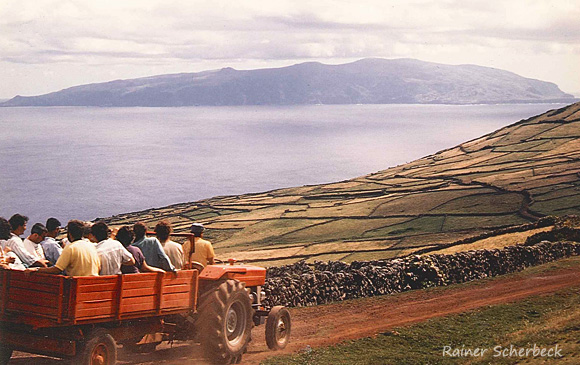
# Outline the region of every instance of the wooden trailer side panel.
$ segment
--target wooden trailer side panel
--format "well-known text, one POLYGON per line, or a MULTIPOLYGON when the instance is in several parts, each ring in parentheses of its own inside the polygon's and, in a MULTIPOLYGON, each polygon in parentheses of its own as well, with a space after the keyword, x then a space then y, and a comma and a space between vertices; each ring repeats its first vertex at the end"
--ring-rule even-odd
POLYGON ((76 301, 72 303, 74 324, 89 323, 108 320, 120 320, 185 312, 192 309, 191 303, 195 303, 199 273, 195 270, 182 270, 175 273, 148 273, 94 277, 76 277, 72 280, 76 301))
POLYGON ((34 274, 13 270, 0 270, 0 280, 2 284, 0 299, 0 318, 5 321, 26 323, 34 327, 42 327, 50 325, 59 325, 67 321, 68 303, 70 284, 63 276, 40 274, 34 274))
POLYGON ((35 273, 26 273, 10 270, 0 270, 0 281, 2 285, 0 292, 0 320, 7 322, 28 324, 36 328, 95 323, 147 317, 186 312, 195 309, 198 284, 198 270, 183 270, 176 273, 147 273, 90 277, 68 277, 35 273))

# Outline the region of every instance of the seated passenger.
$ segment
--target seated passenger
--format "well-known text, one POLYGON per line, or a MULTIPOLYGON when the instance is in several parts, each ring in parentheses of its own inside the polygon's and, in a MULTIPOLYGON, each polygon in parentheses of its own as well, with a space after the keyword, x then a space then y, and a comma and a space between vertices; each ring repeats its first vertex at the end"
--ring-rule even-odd
POLYGON ((13 253, 17 255, 25 267, 46 267, 47 260, 38 259, 27 251, 22 240, 19 236, 25 232, 28 219, 28 217, 18 214, 14 214, 9 220, 12 229, 10 239, 4 242, 3 249, 9 248, 13 253))
POLYGON ((18 256, 11 252, 9 248, 5 250, 1 248, 5 246, 6 240, 10 239, 11 235, 11 226, 9 222, 4 217, 0 217, 0 268, 7 269, 24 270, 25 268, 18 256))
POLYGON ((46 223, 47 232, 44 240, 40 243, 42 247, 44 252, 45 258, 49 261, 50 265, 54 265, 60 256, 62 252, 62 247, 56 238, 60 232, 60 228, 61 224, 56 218, 49 218, 46 223))
POLYGON ((147 228, 144 223, 138 222, 133 226, 133 230, 135 237, 135 239, 132 246, 139 248, 142 252, 149 266, 160 268, 166 271, 174 272, 175 268, 157 238, 151 237, 146 237, 147 228))
POLYGON ((101 263, 101 267, 99 275, 112 275, 121 274, 121 265, 127 265, 131 266, 135 265, 135 260, 131 254, 119 241, 109 238, 110 231, 106 223, 102 221, 100 221, 92 225, 91 229, 91 233, 98 242, 96 247, 101 263))
POLYGON ((35 223, 31 230, 31 234, 25 239, 23 243, 26 250, 31 254, 38 260, 46 260, 45 256, 44 251, 40 243, 43 241, 47 231, 46 227, 40 223, 35 223))
POLYGON ((184 253, 181 245, 168 239, 172 231, 172 228, 169 222, 162 220, 156 225, 155 230, 156 236, 159 241, 163 247, 164 251, 170 259, 174 267, 178 270, 182 269, 184 262, 184 253))
POLYGON ((129 274, 143 272, 165 272, 161 269, 147 265, 145 258, 143 254, 140 249, 131 245, 134 237, 134 234, 132 230, 129 226, 123 226, 117 231, 115 236, 116 240, 120 242, 133 256, 135 260, 135 265, 131 266, 125 265, 121 267, 122 274, 129 274))
POLYGON ((65 270, 69 276, 98 276, 100 267, 100 262, 98 253, 94 243, 88 241, 83 239, 85 223, 78 220, 70 220, 67 226, 67 237, 69 242, 63 250, 61 255, 54 266, 49 268, 40 268, 36 271, 49 274, 59 274, 65 270))

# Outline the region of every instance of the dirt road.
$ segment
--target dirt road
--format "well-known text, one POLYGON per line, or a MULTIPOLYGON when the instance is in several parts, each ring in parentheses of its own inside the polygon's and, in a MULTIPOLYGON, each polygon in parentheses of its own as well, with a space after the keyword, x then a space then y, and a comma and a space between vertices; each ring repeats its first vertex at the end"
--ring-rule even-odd
MULTIPOLYGON (((485 306, 516 301, 535 295, 549 294, 565 288, 580 287, 580 267, 567 268, 530 274, 525 272, 516 275, 451 287, 409 292, 380 297, 350 301, 315 307, 292 309, 292 341, 284 351, 276 352, 268 351, 264 338, 264 326, 253 328, 253 339, 248 352, 244 357, 243 364, 257 364, 267 357, 284 353, 291 353, 299 351, 307 346, 316 347, 334 344, 347 340, 376 335, 396 327, 423 321, 432 318, 468 311, 485 306)), ((142 355, 129 355, 120 353, 120 364, 200 364, 199 347, 186 344, 175 344, 172 349, 169 345, 160 346, 159 350, 152 354, 142 355)), ((62 361, 25 354, 16 353, 10 364, 62 364, 62 361)))

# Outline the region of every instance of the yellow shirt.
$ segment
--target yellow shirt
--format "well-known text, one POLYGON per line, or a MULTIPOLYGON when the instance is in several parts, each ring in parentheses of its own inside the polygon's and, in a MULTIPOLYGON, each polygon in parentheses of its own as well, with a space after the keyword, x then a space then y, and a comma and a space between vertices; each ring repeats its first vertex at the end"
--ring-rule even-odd
POLYGON ((78 240, 65 246, 60 257, 54 265, 61 270, 66 270, 68 276, 98 276, 100 268, 100 260, 94 243, 86 240, 78 240))
MULTIPOLYGON (((195 237, 195 252, 191 256, 191 261, 196 261, 200 263, 204 266, 206 266, 209 259, 215 257, 214 251, 211 242, 201 238, 195 237)), ((183 250, 186 256, 188 254, 191 245, 188 239, 183 245, 183 250)))

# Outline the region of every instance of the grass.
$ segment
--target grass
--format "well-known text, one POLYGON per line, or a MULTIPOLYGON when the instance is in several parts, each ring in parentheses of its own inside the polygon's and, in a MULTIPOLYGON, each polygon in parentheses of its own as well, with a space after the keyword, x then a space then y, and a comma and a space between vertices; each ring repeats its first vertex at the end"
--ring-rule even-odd
MULTIPOLYGON (((268 365, 285 364, 407 364, 493 364, 545 363, 546 358, 536 357, 493 357, 499 353, 493 350, 500 345, 502 350, 511 346, 518 348, 532 348, 535 343, 537 347, 552 348, 557 344, 563 356, 556 361, 560 363, 576 364, 580 362, 580 309, 577 304, 580 300, 580 291, 576 287, 550 295, 533 297, 520 302, 486 307, 482 309, 432 320, 380 334, 376 337, 350 341, 331 347, 303 350, 297 355, 278 357, 265 360, 262 364, 268 365), (444 346, 449 346, 453 349, 472 348, 487 349, 483 357, 457 357, 443 356, 444 346)), ((573 260, 573 264, 577 265, 579 260, 573 260)), ((553 264, 554 268, 563 265, 553 264)))

